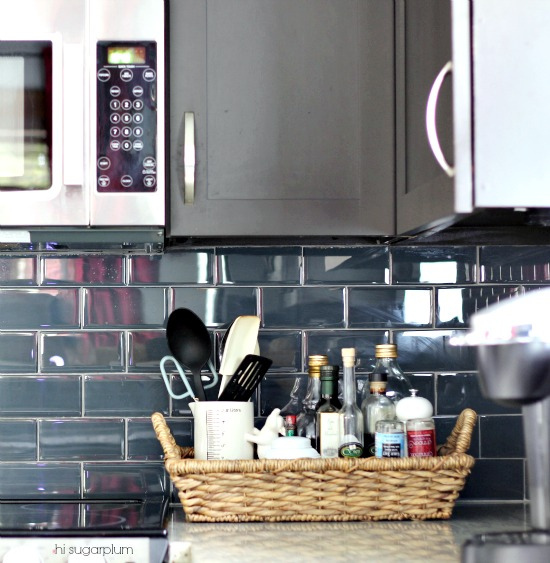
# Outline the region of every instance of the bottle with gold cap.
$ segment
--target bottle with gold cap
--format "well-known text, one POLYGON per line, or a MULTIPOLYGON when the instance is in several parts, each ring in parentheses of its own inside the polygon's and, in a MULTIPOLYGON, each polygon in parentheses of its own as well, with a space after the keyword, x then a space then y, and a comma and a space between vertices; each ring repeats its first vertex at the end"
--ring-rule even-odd
POLYGON ((320 369, 322 365, 328 365, 328 356, 324 355, 310 355, 308 359, 308 384, 305 396, 303 400, 301 412, 298 415, 296 421, 296 428, 297 436, 306 437, 310 439, 313 447, 315 447, 317 435, 316 430, 316 414, 315 409, 321 397, 321 392, 320 369))
POLYGON ((412 386, 409 380, 400 367, 397 360, 397 346, 394 344, 379 344, 375 346, 375 355, 376 361, 373 373, 387 373, 386 396, 396 403, 403 398, 409 396, 412 386))

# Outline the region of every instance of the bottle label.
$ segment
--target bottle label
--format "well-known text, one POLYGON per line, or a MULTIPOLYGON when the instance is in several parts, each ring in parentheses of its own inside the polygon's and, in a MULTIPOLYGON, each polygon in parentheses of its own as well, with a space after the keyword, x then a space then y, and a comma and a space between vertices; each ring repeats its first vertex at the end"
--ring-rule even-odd
POLYGON ((431 457, 436 455, 435 430, 433 429, 425 429, 414 431, 409 430, 407 433, 408 451, 410 457, 431 457))
POLYGON ((403 432, 387 433, 377 432, 375 435, 375 453, 376 457, 384 457, 388 458, 403 457, 405 456, 405 437, 403 432))
POLYGON ((363 445, 359 442, 348 442, 341 445, 339 449, 339 457, 345 457, 358 458, 362 457, 363 453, 363 445))
POLYGON ((321 457, 332 458, 338 457, 339 451, 339 415, 337 411, 333 413, 319 413, 319 435, 320 453, 321 457))

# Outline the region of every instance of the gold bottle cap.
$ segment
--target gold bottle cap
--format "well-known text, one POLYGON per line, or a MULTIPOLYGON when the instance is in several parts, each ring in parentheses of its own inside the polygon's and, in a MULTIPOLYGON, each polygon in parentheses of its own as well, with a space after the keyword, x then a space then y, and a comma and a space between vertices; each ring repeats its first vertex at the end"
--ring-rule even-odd
POLYGON ((394 344, 379 344, 375 346, 375 358, 397 358, 397 346, 394 344))
POLYGON ((308 372, 311 377, 320 378, 320 367, 324 365, 328 365, 328 355, 310 355, 308 359, 308 372))

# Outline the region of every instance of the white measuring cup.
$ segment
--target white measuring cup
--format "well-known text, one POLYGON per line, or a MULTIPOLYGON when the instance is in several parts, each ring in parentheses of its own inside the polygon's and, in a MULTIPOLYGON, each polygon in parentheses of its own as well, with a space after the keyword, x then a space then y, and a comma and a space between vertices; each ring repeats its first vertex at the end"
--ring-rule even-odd
POLYGON ((245 439, 245 435, 254 431, 254 403, 250 402, 224 401, 197 401, 189 404, 194 420, 194 458, 201 460, 224 460, 253 459, 253 444, 245 439))

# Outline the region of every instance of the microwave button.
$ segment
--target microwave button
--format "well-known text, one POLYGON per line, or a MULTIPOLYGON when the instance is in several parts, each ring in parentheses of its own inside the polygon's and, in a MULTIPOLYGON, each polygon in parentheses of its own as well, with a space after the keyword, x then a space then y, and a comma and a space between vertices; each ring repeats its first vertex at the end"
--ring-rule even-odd
POLYGON ((121 132, 119 127, 114 126, 110 128, 110 133, 111 137, 117 137, 120 135, 120 131, 121 132))
POLYGON ((133 115, 133 119, 135 123, 139 123, 138 124, 143 122, 143 114, 139 113, 137 113, 133 115))
POLYGON ((121 179, 121 185, 126 188, 131 187, 133 183, 133 178, 129 175, 123 175, 121 179))
POLYGON ((121 88, 118 86, 113 86, 110 88, 110 92, 111 96, 116 97, 118 97, 121 93, 121 88))
POLYGON ((136 97, 140 97, 143 95, 144 91, 143 87, 138 85, 133 87, 132 92, 136 97))
POLYGON ((133 101, 133 107, 136 111, 140 111, 143 109, 144 105, 143 101, 138 99, 133 101))
POLYGON ((126 137, 130 137, 132 133, 132 131, 131 127, 123 127, 122 130, 122 136, 128 138, 126 137))
POLYGON ((116 124, 120 122, 120 114, 116 113, 112 113, 110 116, 110 119, 111 123, 116 124))
POLYGON ((98 177, 98 185, 103 188, 105 188, 109 186, 110 184, 110 178, 106 175, 102 175, 98 177))
POLYGON ((122 69, 120 73, 120 77, 122 81, 127 82, 131 81, 133 78, 133 72, 129 69, 122 69))
POLYGON ((120 150, 121 146, 121 142, 119 140, 115 139, 114 139, 110 141, 110 148, 115 151, 116 151, 120 150))
POLYGON ((139 139, 138 139, 133 142, 133 146, 134 150, 139 151, 140 151, 143 149, 144 145, 143 141, 139 139))
POLYGON ((155 70, 149 68, 144 70, 143 74, 143 78, 146 82, 150 82, 154 81, 156 77, 156 74, 155 70))
POLYGON ((111 73, 108 69, 104 68, 103 68, 98 71, 97 76, 99 81, 103 82, 107 82, 111 77, 111 73))
POLYGON ((116 110, 120 109, 120 105, 121 105, 119 100, 114 99, 110 101, 110 107, 111 109, 116 111, 116 110))
POLYGON ((122 116, 122 122, 126 124, 131 123, 132 121, 132 115, 128 113, 124 113, 122 116))
POLYGON ((154 176, 150 175, 146 175, 145 177, 144 175, 143 181, 144 185, 149 188, 154 187, 156 182, 156 178, 154 176))
POLYGON ((98 159, 98 167, 102 170, 106 170, 111 167, 111 162, 109 158, 104 156, 98 159))
POLYGON ((125 151, 130 151, 132 147, 132 145, 131 141, 127 140, 123 140, 125 141, 122 141, 122 149, 125 151))
POLYGON ((153 156, 148 156, 144 158, 143 163, 143 167, 147 169, 151 169, 155 168, 156 164, 156 160, 153 156))
POLYGON ((126 99, 122 101, 121 105, 123 110, 126 111, 132 109, 132 103, 130 100, 126 99))
POLYGON ((143 129, 140 127, 135 127, 133 131, 133 133, 135 137, 141 137, 143 134, 143 129))

